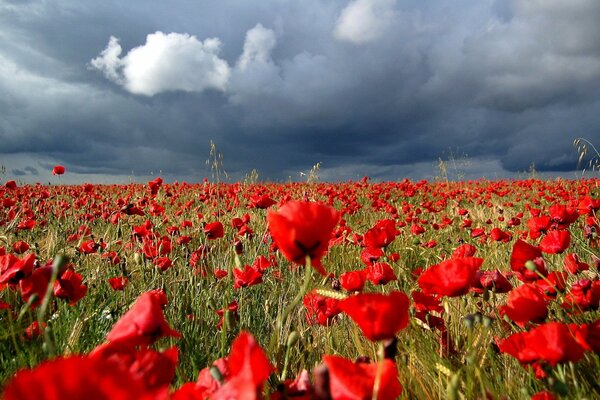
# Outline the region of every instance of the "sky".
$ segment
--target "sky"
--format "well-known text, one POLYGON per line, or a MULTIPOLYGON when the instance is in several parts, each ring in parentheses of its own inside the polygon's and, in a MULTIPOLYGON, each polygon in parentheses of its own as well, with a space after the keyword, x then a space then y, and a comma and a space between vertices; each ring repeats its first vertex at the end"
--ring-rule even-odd
POLYGON ((366 175, 378 180, 431 179, 442 174, 438 160, 444 160, 449 178, 520 178, 533 167, 542 176, 581 177, 574 140, 580 137, 600 146, 600 0, 218 0, 124 1, 100 0, 0 0, 0 163, 5 168, 0 180, 16 179, 23 182, 138 182, 158 175, 169 181, 200 181, 212 173, 207 165, 211 140, 223 158, 223 168, 234 181, 257 169, 261 180, 302 180, 315 164, 320 163, 319 177, 325 180, 359 179, 366 175), (49 174, 55 164, 65 165, 67 173, 59 178, 49 174))

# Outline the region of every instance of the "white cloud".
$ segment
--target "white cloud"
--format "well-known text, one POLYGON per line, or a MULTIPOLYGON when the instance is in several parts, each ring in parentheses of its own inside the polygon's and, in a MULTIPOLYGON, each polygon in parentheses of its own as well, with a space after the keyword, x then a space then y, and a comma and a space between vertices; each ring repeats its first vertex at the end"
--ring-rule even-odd
POLYGON ((123 65, 122 60, 118 57, 122 54, 122 49, 116 37, 111 36, 107 47, 101 52, 100 56, 91 60, 91 65, 95 68, 103 72, 108 79, 118 83, 122 83, 122 79, 119 72, 123 65))
POLYGON ((259 63, 263 64, 268 63, 272 63, 271 53, 276 44, 276 37, 273 30, 264 27, 259 22, 257 25, 246 33, 243 52, 238 61, 239 68, 243 70, 247 69, 250 64, 255 63, 259 63))
POLYGON ((353 0, 343 9, 336 23, 334 31, 334 36, 339 40, 360 44, 373 41, 380 38, 385 32, 394 18, 394 6, 397 0, 353 0))
POLYGON ((275 31, 263 27, 260 23, 246 33, 243 51, 239 58, 233 71, 230 86, 230 95, 231 101, 235 104, 248 103, 255 103, 257 100, 257 96, 272 95, 281 90, 282 80, 280 73, 280 67, 274 63, 271 54, 277 43, 275 31))
POLYGON ((195 37, 187 34, 172 33, 166 34, 158 31, 152 34, 147 35, 146 43, 129 51, 124 57, 120 58, 122 50, 117 38, 111 37, 105 50, 96 58, 91 61, 91 66, 103 72, 107 78, 122 86, 131 93, 152 96, 161 92, 174 91, 201 92, 208 89, 225 91, 229 81, 231 71, 227 62, 219 57, 221 43, 218 38, 210 38, 200 41, 195 37))

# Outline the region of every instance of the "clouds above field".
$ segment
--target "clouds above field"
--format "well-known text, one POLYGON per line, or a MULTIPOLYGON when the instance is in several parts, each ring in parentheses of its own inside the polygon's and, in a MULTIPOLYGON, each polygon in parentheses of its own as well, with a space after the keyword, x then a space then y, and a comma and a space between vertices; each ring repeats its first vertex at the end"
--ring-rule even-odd
POLYGON ((30 181, 47 179, 47 166, 57 162, 66 165, 72 179, 125 179, 160 174, 171 179, 199 180, 205 175, 210 139, 224 155, 225 168, 237 178, 256 167, 264 178, 287 179, 321 161, 325 178, 338 179, 368 175, 383 179, 432 177, 439 159, 469 158, 467 176, 511 177, 535 164, 537 171, 570 176, 578 163, 572 140, 582 136, 600 145, 600 3, 593 0, 489 0, 485 1, 347 0, 266 1, 174 2, 33 0, 0 3, 0 161, 7 167, 7 175, 30 181))

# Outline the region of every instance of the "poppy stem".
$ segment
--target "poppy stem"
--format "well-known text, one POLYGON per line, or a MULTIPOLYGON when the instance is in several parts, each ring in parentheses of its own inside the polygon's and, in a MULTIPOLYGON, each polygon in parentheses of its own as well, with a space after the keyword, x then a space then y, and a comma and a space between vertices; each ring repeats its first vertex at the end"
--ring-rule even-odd
POLYGON ((383 341, 379 341, 378 344, 377 359, 378 359, 376 375, 375 377, 372 396, 372 400, 377 400, 381 384, 381 378, 382 376, 385 357, 385 347, 383 341))
POLYGON ((277 327, 276 331, 273 336, 277 338, 277 345, 280 346, 280 341, 279 339, 283 328, 286 324, 290 314, 293 310, 302 300, 308 291, 312 280, 312 271, 310 255, 309 257, 307 254, 306 259, 304 280, 300 290, 290 304, 285 308, 281 317, 277 322, 277 327))

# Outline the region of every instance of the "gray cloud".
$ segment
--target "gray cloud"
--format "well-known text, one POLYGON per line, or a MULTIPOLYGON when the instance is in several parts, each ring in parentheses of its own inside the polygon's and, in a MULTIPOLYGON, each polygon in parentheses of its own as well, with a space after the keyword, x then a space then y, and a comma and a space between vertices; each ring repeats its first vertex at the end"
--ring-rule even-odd
POLYGON ((564 174, 574 170, 578 159, 571 142, 581 136, 600 143, 600 3, 590 0, 577 2, 508 0, 484 2, 457 1, 450 7, 444 2, 377 0, 283 2, 267 0, 262 2, 224 0, 216 4, 177 1, 164 3, 60 0, 56 1, 4 2, 0 11, 0 157, 14 164, 6 167, 24 179, 46 179, 46 165, 64 164, 69 172, 60 179, 126 179, 131 175, 142 178, 158 173, 173 179, 199 179, 209 173, 204 164, 211 139, 224 154, 226 168, 238 177, 256 167, 265 176, 282 180, 321 161, 328 180, 366 174, 386 179, 432 176, 435 162, 453 148, 474 160, 467 176, 510 177, 534 163, 538 170, 564 174), (19 157, 41 172, 38 176, 26 170, 19 157), (355 15, 367 16, 359 25, 355 15))

